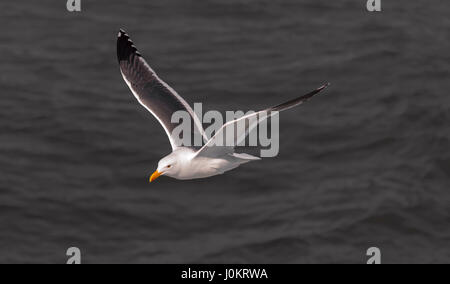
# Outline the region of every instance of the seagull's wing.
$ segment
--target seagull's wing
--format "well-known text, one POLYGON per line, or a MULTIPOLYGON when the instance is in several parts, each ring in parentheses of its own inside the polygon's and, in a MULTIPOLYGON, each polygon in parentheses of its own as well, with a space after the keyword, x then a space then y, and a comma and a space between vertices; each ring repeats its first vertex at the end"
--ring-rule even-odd
POLYGON ((186 101, 173 90, 169 85, 162 81, 147 63, 128 36, 122 29, 118 34, 117 47, 117 53, 121 72, 124 79, 138 101, 149 111, 154 115, 161 124, 169 138, 173 150, 183 145, 180 137, 173 137, 172 133, 174 129, 178 124, 171 122, 173 113, 180 111, 184 111, 190 114, 192 121, 194 135, 201 135, 204 137, 204 131, 198 118, 186 101))
POLYGON ((200 156, 215 156, 215 155, 233 152, 234 147, 239 145, 241 142, 245 141, 246 137, 251 131, 257 127, 259 123, 281 111, 286 110, 299 105, 303 103, 329 86, 329 84, 327 84, 305 95, 279 105, 257 112, 251 113, 235 120, 228 122, 221 127, 215 134, 196 154, 200 156), (227 133, 234 133, 234 135, 227 135, 227 133), (221 145, 221 147, 217 147, 216 145, 221 145))

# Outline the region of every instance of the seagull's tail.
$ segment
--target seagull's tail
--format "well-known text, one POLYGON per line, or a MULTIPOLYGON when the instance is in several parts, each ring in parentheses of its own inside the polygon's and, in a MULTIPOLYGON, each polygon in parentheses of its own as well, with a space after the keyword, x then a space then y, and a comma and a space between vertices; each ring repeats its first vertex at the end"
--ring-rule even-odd
POLYGON ((246 162, 254 161, 258 160, 262 160, 261 159, 260 157, 256 157, 245 153, 233 153, 232 156, 240 160, 245 163, 246 162))

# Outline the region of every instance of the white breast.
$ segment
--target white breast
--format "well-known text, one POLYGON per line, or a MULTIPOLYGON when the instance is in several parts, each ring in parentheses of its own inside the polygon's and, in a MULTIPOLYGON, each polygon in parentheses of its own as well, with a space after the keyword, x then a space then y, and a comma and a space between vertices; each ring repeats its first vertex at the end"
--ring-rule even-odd
POLYGON ((218 175, 235 168, 239 166, 240 163, 236 163, 235 159, 226 156, 218 158, 200 157, 192 155, 189 159, 185 159, 182 161, 182 165, 177 173, 172 176, 174 178, 184 180, 189 179, 193 179, 204 178, 213 176, 218 175))

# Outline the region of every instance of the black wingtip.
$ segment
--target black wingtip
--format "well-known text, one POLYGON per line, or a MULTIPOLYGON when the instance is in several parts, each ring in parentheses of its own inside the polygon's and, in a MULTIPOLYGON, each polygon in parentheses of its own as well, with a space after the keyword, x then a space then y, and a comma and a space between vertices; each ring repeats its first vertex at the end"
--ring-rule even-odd
POLYGON ((330 83, 327 83, 322 86, 307 94, 300 97, 287 102, 271 108, 271 111, 281 111, 293 107, 302 103, 308 100, 325 89, 329 86, 330 86, 330 83))
POLYGON ((328 81, 327 83, 323 85, 314 91, 313 91, 310 93, 304 96, 303 95, 304 100, 307 100, 312 97, 319 93, 330 86, 330 84, 328 81))
POLYGON ((122 39, 121 38, 128 40, 129 38, 129 37, 125 30, 123 29, 119 29, 118 35, 118 39, 122 39))
POLYGON ((122 61, 128 61, 132 55, 139 56, 140 58, 141 54, 137 51, 137 49, 127 33, 122 29, 120 29, 118 34, 117 45, 117 54, 119 62, 122 61))
POLYGON ((327 83, 322 86, 316 90, 322 91, 321 90, 325 89, 331 85, 328 81, 327 83))

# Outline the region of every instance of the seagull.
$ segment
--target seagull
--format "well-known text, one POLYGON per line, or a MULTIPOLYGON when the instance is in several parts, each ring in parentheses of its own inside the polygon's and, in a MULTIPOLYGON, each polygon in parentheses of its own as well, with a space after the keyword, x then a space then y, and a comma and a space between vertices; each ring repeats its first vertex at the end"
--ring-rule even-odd
MULTIPOLYGON (((173 89, 168 84, 161 80, 139 52, 127 33, 121 29, 118 34, 117 47, 117 54, 121 73, 126 83, 137 100, 144 107, 157 119, 164 129, 172 147, 172 152, 160 160, 156 171, 150 175, 149 182, 152 182, 161 176, 166 176, 181 180, 205 178, 221 174, 236 168, 243 164, 253 161, 260 160, 260 158, 244 153, 236 153, 234 146, 218 146, 218 140, 230 127, 234 130, 238 123, 267 113, 266 118, 284 110, 300 105, 329 86, 329 83, 309 93, 279 105, 257 112, 251 113, 235 120, 226 123, 210 138, 206 137, 201 122, 187 102, 173 89), (184 111, 188 113, 193 124, 192 134, 200 134, 204 142, 202 147, 183 146, 181 139, 171 134, 177 124, 172 122, 172 114, 178 111, 184 111)), ((222 145, 238 145, 263 119, 247 123, 243 129, 238 130, 230 142, 222 145)))

